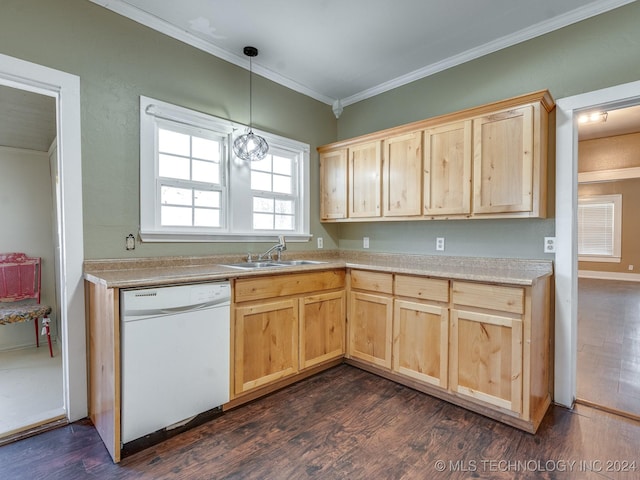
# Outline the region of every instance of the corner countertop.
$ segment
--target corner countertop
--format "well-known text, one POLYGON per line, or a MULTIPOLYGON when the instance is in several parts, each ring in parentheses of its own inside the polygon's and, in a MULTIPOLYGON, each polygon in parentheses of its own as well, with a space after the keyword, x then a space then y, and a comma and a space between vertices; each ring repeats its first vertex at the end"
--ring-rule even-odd
POLYGON ((276 267, 254 270, 241 270, 223 265, 242 261, 239 255, 218 255, 191 257, 167 257, 124 259, 85 260, 83 277, 90 282, 112 288, 141 288, 183 283, 203 282, 237 278, 323 270, 338 268, 349 268, 451 279, 526 286, 531 285, 539 279, 553 274, 553 262, 548 260, 508 259, 468 257, 434 256, 388 253, 375 253, 342 250, 321 252, 287 252, 282 259, 305 259, 326 262, 320 264, 276 267))

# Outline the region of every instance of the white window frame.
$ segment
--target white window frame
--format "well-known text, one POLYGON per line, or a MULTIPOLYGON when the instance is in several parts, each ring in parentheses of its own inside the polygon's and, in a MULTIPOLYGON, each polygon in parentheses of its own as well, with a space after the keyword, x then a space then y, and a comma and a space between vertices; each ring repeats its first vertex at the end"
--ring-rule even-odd
POLYGON ((284 151, 296 156, 296 176, 297 192, 295 229, 283 231, 275 230, 252 230, 251 208, 247 213, 246 199, 251 199, 250 166, 233 155, 230 147, 236 137, 244 133, 247 127, 233 122, 148 97, 140 96, 140 237, 143 242, 250 242, 272 240, 281 234, 286 235, 288 241, 308 241, 310 237, 309 145, 255 129, 254 133, 263 136, 270 146, 270 152, 284 151), (223 195, 222 204, 226 206, 221 213, 221 227, 210 228, 196 227, 168 227, 160 225, 160 210, 158 178, 157 130, 159 126, 166 128, 172 124, 188 130, 208 130, 227 137, 227 147, 222 161, 223 195))
POLYGON ((578 218, 580 215, 580 209, 583 205, 606 204, 613 204, 613 233, 613 250, 612 255, 600 255, 580 254, 579 250, 581 243, 578 238, 578 260, 584 262, 600 262, 621 263, 621 243, 622 221, 622 194, 611 194, 609 195, 596 195, 580 196, 578 199, 578 218))

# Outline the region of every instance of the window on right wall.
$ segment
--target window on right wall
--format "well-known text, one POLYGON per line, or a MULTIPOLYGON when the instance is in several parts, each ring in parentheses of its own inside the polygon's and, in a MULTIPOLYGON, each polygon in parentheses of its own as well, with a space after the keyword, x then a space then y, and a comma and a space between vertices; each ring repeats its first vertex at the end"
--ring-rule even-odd
POLYGON ((580 261, 597 262, 614 262, 619 263, 621 259, 622 204, 622 194, 617 194, 605 195, 581 196, 578 200, 578 253, 580 261))

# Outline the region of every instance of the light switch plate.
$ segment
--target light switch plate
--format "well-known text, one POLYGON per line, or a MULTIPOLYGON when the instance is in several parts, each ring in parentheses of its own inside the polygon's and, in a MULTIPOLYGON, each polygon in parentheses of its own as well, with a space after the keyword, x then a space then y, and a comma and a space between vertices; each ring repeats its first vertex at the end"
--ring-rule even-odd
POLYGON ((369 237, 363 237, 363 247, 364 249, 368 249, 369 247, 369 237))
POLYGON ((318 237, 317 240, 317 248, 319 249, 323 249, 323 237, 318 237))

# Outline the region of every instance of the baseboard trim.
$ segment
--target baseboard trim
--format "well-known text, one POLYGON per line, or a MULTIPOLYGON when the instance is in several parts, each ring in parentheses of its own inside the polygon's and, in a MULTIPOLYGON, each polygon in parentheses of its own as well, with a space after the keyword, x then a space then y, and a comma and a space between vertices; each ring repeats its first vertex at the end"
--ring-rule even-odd
POLYGON ((614 280, 636 282, 640 282, 640 274, 635 273, 615 272, 602 271, 598 271, 578 270, 578 277, 581 278, 599 279, 606 280, 614 280))

